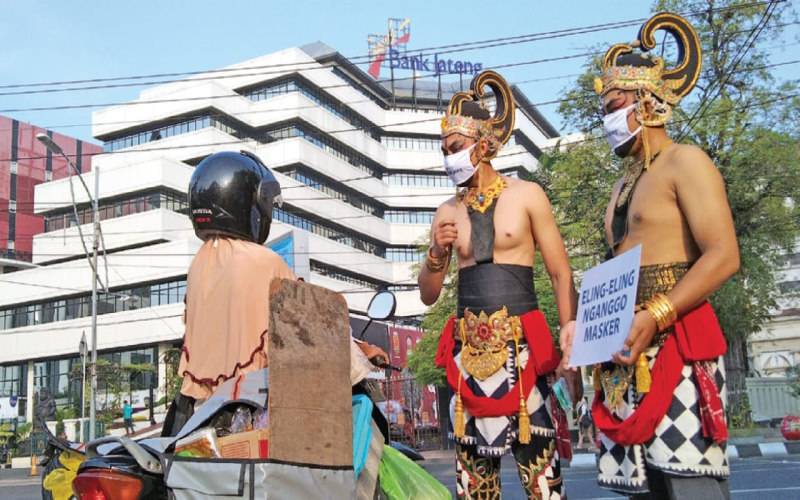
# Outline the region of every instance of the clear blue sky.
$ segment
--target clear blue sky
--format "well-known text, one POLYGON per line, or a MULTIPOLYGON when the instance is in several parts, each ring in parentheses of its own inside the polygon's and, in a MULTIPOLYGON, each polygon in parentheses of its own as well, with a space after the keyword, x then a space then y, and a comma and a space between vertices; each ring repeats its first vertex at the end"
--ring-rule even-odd
MULTIPOLYGON (((410 51, 432 47, 648 18, 650 3, 644 0, 565 0, 561 1, 523 0, 487 2, 443 2, 410 0, 405 2, 347 1, 225 1, 221 0, 108 2, 81 0, 64 2, 37 0, 0 0, 3 6, 0 24, 0 85, 11 85, 193 71, 211 70, 286 48, 320 40, 348 57, 366 55, 368 34, 386 32, 388 17, 411 18, 410 51), (486 4, 502 6, 500 10, 486 10, 486 4)), ((148 85, 28 95, 0 95, 0 114, 91 141, 91 108, 59 110, 11 111, 20 109, 91 105, 100 110, 109 104, 133 100, 148 85)), ((449 57, 482 62, 487 67, 581 54, 593 46, 634 40, 638 26, 541 41, 453 53, 449 57)), ((519 85, 534 103, 553 101, 574 78, 554 78, 579 73, 587 58, 581 57, 559 61, 498 69, 508 80, 519 85)), ((556 105, 543 105, 539 109, 558 129, 568 133, 574 130, 557 115, 556 105)), ((797 44, 773 51, 773 63, 796 59, 797 44)), ((800 78, 800 65, 784 66, 779 73, 785 78, 800 78)), ((797 42, 798 27, 793 25, 787 43, 797 42)), ((2 94, 26 89, 0 88, 2 94)))

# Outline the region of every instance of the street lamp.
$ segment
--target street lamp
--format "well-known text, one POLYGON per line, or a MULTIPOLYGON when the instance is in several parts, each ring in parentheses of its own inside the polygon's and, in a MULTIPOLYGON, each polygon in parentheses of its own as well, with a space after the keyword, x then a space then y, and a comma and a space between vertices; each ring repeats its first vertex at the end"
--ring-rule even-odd
POLYGON ((79 346, 79 350, 82 366, 81 402, 81 412, 80 435, 80 441, 81 443, 85 442, 85 433, 84 429, 85 423, 85 393, 86 371, 86 356, 87 354, 86 349, 87 347, 85 331, 83 331, 79 346))
MULTIPOLYGON (((97 268, 100 226, 98 205, 99 187, 99 172, 96 166, 94 170, 95 186, 94 198, 91 194, 80 172, 58 144, 46 134, 40 133, 36 137, 44 146, 54 154, 62 155, 80 180, 92 204, 93 218, 93 249, 91 262, 92 274, 92 287, 91 310, 92 314, 91 327, 91 352, 90 375, 90 416, 89 441, 96 438, 96 405, 97 383, 97 317, 98 295, 97 287, 98 275, 97 268)), ((75 202, 73 197, 73 207, 75 202)))

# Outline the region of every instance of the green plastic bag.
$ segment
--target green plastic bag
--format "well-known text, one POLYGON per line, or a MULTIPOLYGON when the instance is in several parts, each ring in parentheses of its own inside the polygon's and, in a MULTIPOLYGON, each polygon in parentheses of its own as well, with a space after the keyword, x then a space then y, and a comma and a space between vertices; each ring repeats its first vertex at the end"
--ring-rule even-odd
POLYGON ((379 472, 380 485, 384 493, 392 500, 448 500, 452 498, 448 489, 421 467, 401 453, 390 446, 385 445, 380 463, 379 472))

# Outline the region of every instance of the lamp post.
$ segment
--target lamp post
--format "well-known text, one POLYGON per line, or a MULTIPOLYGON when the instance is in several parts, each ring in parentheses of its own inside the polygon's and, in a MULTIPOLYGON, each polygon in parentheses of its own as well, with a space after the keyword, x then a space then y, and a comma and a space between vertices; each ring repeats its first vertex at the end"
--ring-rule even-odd
POLYGON ((85 331, 82 334, 81 340, 79 345, 79 349, 82 365, 82 374, 81 397, 81 412, 80 435, 80 441, 81 443, 85 442, 85 434, 84 430, 85 424, 85 393, 86 371, 86 349, 87 347, 85 331))
POLYGON ((92 271, 91 326, 91 351, 90 374, 90 417, 89 440, 96 439, 96 405, 97 383, 97 315, 98 295, 97 286, 98 276, 97 267, 99 243, 99 231, 100 227, 98 206, 99 184, 99 172, 96 167, 94 171, 95 183, 95 192, 92 196, 81 174, 70 159, 53 139, 46 134, 40 133, 36 137, 44 146, 54 154, 58 154, 64 157, 72 170, 76 173, 92 203, 93 219, 93 248, 91 262, 92 271))

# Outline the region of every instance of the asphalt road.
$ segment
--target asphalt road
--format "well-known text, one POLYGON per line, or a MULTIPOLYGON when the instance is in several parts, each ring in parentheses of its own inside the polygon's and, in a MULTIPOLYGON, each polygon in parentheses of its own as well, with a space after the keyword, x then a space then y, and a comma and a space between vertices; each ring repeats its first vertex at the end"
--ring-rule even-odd
MULTIPOLYGON (((800 454, 780 457, 740 459, 732 461, 731 490, 733 500, 740 500, 756 498, 768 498, 772 500, 794 500, 800 498, 800 454)), ((12 470, 0 469, 0 500, 40 500, 40 477, 30 477, 28 468, 12 470)), ((564 471, 567 492, 571 500, 589 499, 604 500, 619 499, 624 497, 597 487, 595 479, 596 470, 592 468, 571 468, 564 471)), ((518 481, 515 465, 509 456, 503 459, 503 469, 501 473, 504 500, 521 500, 525 499, 518 481)), ((454 492, 454 477, 453 466, 448 460, 432 460, 423 463, 428 470, 454 492)))
MULTIPOLYGON (((732 500, 740 500, 756 498, 767 498, 771 500, 797 500, 800 496, 800 454, 781 457, 741 459, 732 461, 730 484, 732 500)), ((563 474, 569 500, 587 499, 606 500, 626 498, 621 495, 599 488, 596 482, 596 468, 565 468, 563 474)), ((507 455, 502 460, 501 478, 504 500, 521 500, 525 499, 517 474, 515 465, 511 456, 507 455)), ((455 494, 454 465, 444 460, 433 460, 424 467, 455 494)))

